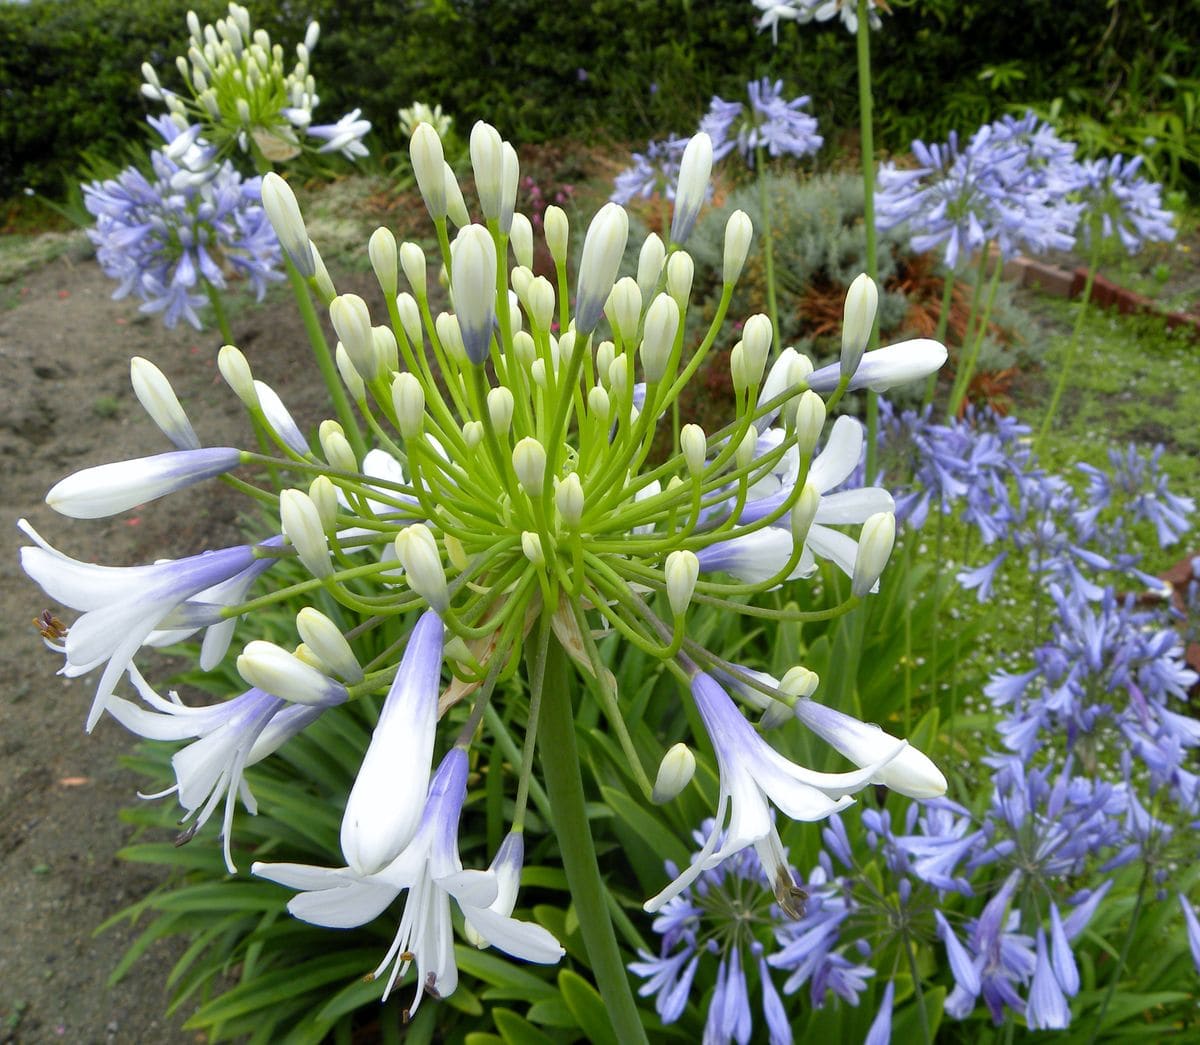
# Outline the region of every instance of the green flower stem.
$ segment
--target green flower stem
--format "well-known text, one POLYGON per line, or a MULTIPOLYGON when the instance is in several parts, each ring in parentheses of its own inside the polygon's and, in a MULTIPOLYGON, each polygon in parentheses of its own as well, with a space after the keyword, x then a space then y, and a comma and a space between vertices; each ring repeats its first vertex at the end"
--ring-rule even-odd
POLYGON ((591 967, 617 1040, 627 1045, 647 1042, 616 938, 607 899, 607 890, 600 874, 586 810, 566 657, 557 641, 551 641, 546 652, 544 684, 547 691, 542 704, 538 726, 539 747, 545 783, 568 884, 591 967))
MULTIPOLYGON (((863 168, 865 245, 866 249, 866 273, 873 281, 877 281, 878 272, 874 198, 874 182, 873 103, 871 85, 869 6, 868 0, 858 0, 856 44, 859 93, 861 161, 863 168)), ((868 390, 866 401, 866 461, 865 474, 869 483, 875 474, 876 438, 878 423, 878 393, 868 390)), ((873 326, 868 349, 878 348, 878 320, 873 326)))
POLYGON ((326 385, 340 424, 357 457, 361 460, 366 450, 362 435, 337 371, 334 361, 311 299, 308 283, 285 254, 284 263, 297 305, 319 369, 326 385))
POLYGON ((971 382, 986 333, 995 299, 1000 276, 1004 266, 1003 257, 997 256, 989 284, 983 311, 971 348, 970 354, 960 366, 959 372, 956 376, 947 415, 952 418, 956 416, 963 401, 966 397, 971 382))
MULTIPOLYGON (((484 710, 484 718, 493 737, 500 746, 506 758, 516 767, 522 764, 522 752, 499 713, 490 702, 484 710)), ((543 818, 549 823, 552 819, 548 797, 537 779, 531 777, 528 790, 529 796, 543 818)))
POLYGON ((763 149, 760 145, 755 147, 755 162, 759 192, 760 208, 763 227, 763 244, 768 313, 772 328, 773 344, 778 352, 782 343, 778 317, 773 251, 773 230, 770 199, 767 184, 763 149))
POLYGON ((1033 445, 1034 454, 1039 455, 1053 423, 1073 366, 1075 353, 1087 313, 1094 282, 1098 267, 1100 238, 1098 229, 1094 224, 1091 233, 1091 247, 1089 253, 1089 263, 1079 309, 1069 342, 1064 353, 1062 364, 1058 379, 1040 429, 1033 445))
POLYGON ((1088 1045, 1095 1045, 1103 1025, 1105 1016, 1125 966, 1139 920, 1151 874, 1151 863, 1145 862, 1127 932, 1104 998, 1088 1041, 1088 1045))
POLYGON ((982 298, 986 266, 991 243, 988 239, 980 250, 979 259, 976 271, 971 302, 963 332, 955 378, 952 388, 952 397, 958 386, 958 374, 964 366, 964 355, 971 340, 973 327, 979 312, 979 308, 982 298))
POLYGON ((223 340, 223 344, 235 344, 233 333, 229 324, 228 317, 218 290, 209 280, 202 280, 205 290, 214 313, 219 331, 223 340))
MULTIPOLYGON (((949 269, 943 281, 943 291, 937 326, 934 336, 934 340, 944 344, 947 331, 952 303, 953 290, 956 284, 956 272, 949 269)), ((932 402, 936 389, 938 372, 934 371, 928 377, 922 405, 927 406, 932 402)))
POLYGON ((925 1005, 922 985, 911 934, 906 928, 903 934, 904 947, 909 966, 914 989, 915 999, 920 1021, 923 1045, 931 1045, 932 1037, 925 1005))

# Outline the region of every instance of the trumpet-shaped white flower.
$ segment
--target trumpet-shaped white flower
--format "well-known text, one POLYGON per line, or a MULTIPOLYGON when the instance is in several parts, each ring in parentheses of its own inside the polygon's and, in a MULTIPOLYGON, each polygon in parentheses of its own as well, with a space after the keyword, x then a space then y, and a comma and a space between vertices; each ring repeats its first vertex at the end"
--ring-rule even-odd
POLYGON ((428 778, 432 762, 444 636, 442 620, 434 611, 426 611, 415 626, 349 796, 341 827, 341 849, 353 871, 365 875, 381 870, 410 842, 418 827, 424 803, 423 787, 411 787, 413 778, 428 778))
POLYGON ((146 738, 163 741, 195 741, 175 753, 171 759, 176 782, 170 789, 144 797, 156 798, 175 793, 186 812, 182 823, 192 820, 176 844, 190 840, 213 814, 221 800, 225 799, 222 834, 225 863, 231 874, 237 872, 231 854, 231 831, 236 797, 253 816, 257 811, 257 803, 243 776, 245 768, 267 758, 321 715, 326 706, 293 705, 255 688, 217 705, 193 707, 183 704, 173 691, 163 699, 131 665, 130 678, 149 709, 114 695, 106 702, 109 713, 131 732, 146 738))
MULTIPOLYGON (((671 884, 644 905, 652 913, 685 888, 704 871, 750 845, 773 844, 771 802, 793 820, 814 821, 823 819, 853 803, 850 795, 868 785, 887 764, 905 749, 905 741, 898 741, 875 762, 855 772, 835 774, 817 772, 794 764, 774 750, 751 726, 722 687, 710 675, 697 672, 692 681, 692 693, 715 751, 720 774, 720 790, 713 830, 692 863, 671 884)), ((774 868, 779 860, 763 861, 774 868)))
POLYGON ((450 900, 456 901, 477 937, 513 956, 541 964, 556 964, 564 952, 556 939, 542 926, 512 918, 502 911, 501 884, 495 871, 464 870, 458 852, 458 825, 466 796, 467 754, 456 746, 444 757, 430 784, 419 830, 397 858, 376 874, 362 876, 349 868, 331 869, 305 865, 256 863, 251 870, 256 875, 302 891, 288 903, 289 912, 304 921, 337 929, 363 925, 379 915, 406 889, 408 893, 400 924, 389 950, 371 976, 376 979, 391 965, 384 990, 384 999, 414 961, 417 967, 417 994, 405 1017, 414 1014, 424 994, 445 998, 456 989, 458 975, 454 960, 450 900))
POLYGON ((52 647, 66 655, 65 675, 81 675, 105 664, 85 727, 90 733, 104 710, 107 699, 139 649, 158 633, 174 633, 166 641, 176 641, 202 627, 226 622, 221 614, 227 604, 239 602, 250 582, 270 566, 274 559, 256 559, 254 546, 242 545, 146 566, 110 567, 76 561, 49 546, 24 519, 17 525, 37 546, 20 549, 22 569, 54 600, 82 614, 70 627, 62 647, 52 647), (198 601, 200 594, 221 600, 222 587, 227 601, 198 601))

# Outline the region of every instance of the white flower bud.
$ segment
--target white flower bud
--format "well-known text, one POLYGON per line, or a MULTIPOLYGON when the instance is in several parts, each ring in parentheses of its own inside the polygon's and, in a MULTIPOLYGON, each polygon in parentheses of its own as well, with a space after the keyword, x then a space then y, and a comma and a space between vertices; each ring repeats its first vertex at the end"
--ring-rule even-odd
POLYGON ((510 244, 518 264, 532 270, 533 264, 533 233, 531 221, 524 214, 514 213, 509 232, 510 244))
POLYGON ((629 361, 627 356, 621 355, 615 357, 608 371, 608 384, 614 396, 623 396, 629 385, 629 361))
POLYGON ((517 294, 519 298, 523 303, 526 299, 534 278, 532 270, 522 265, 514 266, 510 273, 510 285, 517 294))
POLYGON ((746 259, 753 235, 753 226, 749 217, 742 209, 732 213, 726 223, 723 260, 723 284, 730 285, 736 283, 740 275, 746 259))
POLYGON ((648 299, 655 293, 666 255, 665 248, 660 237, 653 232, 647 235, 640 252, 637 273, 637 284, 643 301, 648 299))
POLYGON ((449 604, 449 595, 444 571, 434 535, 423 523, 416 523, 400 531, 394 542, 397 555, 405 571, 405 576, 411 589, 427 601, 432 608, 443 615, 449 604))
POLYGON ((674 251, 667 260, 667 277, 666 286, 667 292, 675 301, 682 313, 687 309, 694 278, 695 265, 691 255, 685 251, 674 251))
POLYGON ((806 698, 811 697, 818 687, 820 680, 816 673, 802 666, 795 666, 786 673, 780 682, 779 688, 786 693, 795 697, 806 698))
POLYGON ((588 393, 588 403, 589 411, 597 417, 602 424, 607 422, 610 416, 611 406, 609 396, 604 387, 598 385, 591 388, 588 393))
POLYGON ((613 287, 605 306, 605 313, 610 323, 623 341, 630 342, 636 337, 641 316, 642 298, 636 281, 630 277, 622 277, 613 287))
POLYGON ((843 377, 849 378, 857 371, 871 334, 878 305, 878 287, 866 273, 862 273, 850 284, 845 301, 840 362, 840 370, 843 377))
POLYGON ((577 473, 571 472, 555 485, 555 503, 564 525, 573 528, 578 527, 584 510, 585 500, 582 484, 577 473))
MULTIPOLYGON (((462 427, 462 434, 464 442, 469 450, 474 450, 482 441, 486 433, 483 423, 478 420, 471 420, 464 423, 462 427)), ((448 541, 449 537, 444 539, 448 541)))
POLYGON ((365 384, 355 368, 343 344, 339 342, 336 347, 335 354, 335 361, 340 375, 351 400, 357 403, 365 400, 365 384))
POLYGON ((515 474, 524 491, 531 497, 539 497, 542 491, 546 462, 546 451, 540 442, 532 437, 524 437, 516 445, 512 454, 512 462, 515 474))
POLYGON ((309 245, 315 269, 313 280, 319 299, 326 308, 338 294, 316 244, 310 240, 309 245))
POLYGON ((419 436, 423 428, 425 400, 423 387, 418 379, 411 373, 403 372, 396 375, 392 384, 392 395, 393 405, 397 418, 397 426, 406 441, 419 436))
POLYGON ((854 595, 861 598, 876 588, 879 578, 891 555, 895 538, 895 516, 890 511, 871 515, 864 523, 860 534, 854 566, 851 589, 854 595))
POLYGON ((607 384, 608 373, 615 356, 615 344, 609 340, 605 340, 598 345, 596 351, 596 372, 602 384, 607 384))
POLYGON ((308 496, 316 506, 323 527, 327 532, 335 527, 339 508, 337 497, 337 489, 327 476, 319 475, 309 485, 308 496))
POLYGON ((742 342, 744 347, 747 384, 752 385, 761 382, 772 340, 772 329, 770 319, 766 315, 758 314, 746 320, 742 334, 742 342))
POLYGON ((699 561, 695 553, 688 550, 678 550, 668 554, 665 565, 665 572, 668 600, 674 616, 679 617, 684 615, 691 600, 699 574, 699 561))
POLYGON ((707 442, 704 430, 698 424, 685 424, 680 433, 680 444, 689 473, 693 476, 701 475, 704 469, 707 451, 707 442))
POLYGON ((540 276, 534 278, 530 284, 527 296, 527 305, 530 321, 534 328, 540 331, 548 331, 554 319, 555 301, 554 287, 547 278, 540 276))
POLYGON ((334 298, 329 307, 330 319, 339 338, 345 347, 356 369, 365 380, 370 380, 375 374, 375 353, 370 314, 365 301, 357 295, 345 294, 334 298))
POLYGON ((537 350, 533 337, 527 332, 523 331, 513 337, 512 348, 513 357, 524 370, 529 371, 537 356, 537 350))
POLYGON ((501 434, 507 433, 511 424, 514 410, 514 398, 508 387, 500 386, 490 390, 487 395, 487 406, 494 429, 501 434))
POLYGON ((713 159, 713 149, 711 139, 706 133, 699 132, 689 140, 681 160, 670 236, 673 243, 682 244, 688 239, 700 210, 706 198, 713 159))
POLYGON ((511 235, 515 204, 519 181, 519 159, 512 144, 504 140, 502 144, 502 172, 500 192, 498 222, 500 230, 504 235, 511 235))
POLYGON ((410 140, 410 159, 419 190, 431 219, 437 221, 444 218, 447 212, 447 201, 444 152, 441 140, 435 128, 427 122, 421 122, 416 127, 410 140))
POLYGON ((647 311, 640 351, 640 356, 646 381, 650 383, 658 382, 664 377, 680 322, 679 305, 667 294, 663 293, 656 296, 647 311))
POLYGON ((546 369, 545 360, 541 358, 537 358, 530 363, 529 370, 531 380, 537 387, 545 390, 548 386, 546 375, 546 369))
POLYGON ((444 164, 444 173, 447 215, 457 228, 462 228, 470 223, 470 217, 461 188, 449 164, 444 164))
POLYGON ((752 427, 745 433, 735 452, 735 466, 740 471, 744 471, 752 465, 756 455, 758 438, 756 430, 752 427))
POLYGON ((797 401, 795 416, 795 427, 799 452, 805 457, 811 456, 825 426, 827 413, 825 404, 821 397, 811 390, 806 390, 797 401))
POLYGON ((395 298, 398 287, 397 266, 398 258, 395 238, 391 231, 383 227, 378 227, 370 237, 368 247, 368 254, 377 279, 385 296, 395 298))
POLYGON ((248 409, 257 409, 259 405, 257 393, 249 365, 243 353, 233 345, 225 345, 219 350, 217 362, 219 371, 226 382, 248 409))
POLYGON ((587 335, 593 331, 601 316, 604 304, 613 286, 624 253, 628 230, 628 216, 622 207, 611 202, 605 204, 592 220, 586 234, 578 273, 575 322, 577 332, 587 335))
POLYGON ((358 464, 342 427, 336 420, 324 420, 318 428, 318 437, 326 460, 334 470, 350 473, 358 473, 358 464))
POLYGON ((499 132, 492 126, 483 121, 479 121, 473 126, 470 137, 470 152, 480 204, 486 219, 499 220, 501 212, 501 201, 504 177, 504 158, 503 143, 499 132))
POLYGON ((735 390, 739 395, 745 391, 748 386, 747 371, 743 344, 740 340, 734 346, 730 353, 729 364, 732 384, 735 390))
POLYGON ((554 205, 546 207, 543 217, 543 231, 547 245, 556 266, 565 264, 567 255, 569 224, 567 217, 563 209, 554 205))
POLYGON ((439 341, 450 358, 460 363, 466 363, 468 359, 457 316, 442 311, 435 319, 435 329, 439 341))
MULTIPOLYGON (((293 191, 283 179, 272 171, 263 176, 261 184, 261 196, 264 209, 282 247, 302 276, 309 279, 316 273, 309 247, 309 239, 301 213, 293 191)), ((242 119, 243 124, 249 122, 249 109, 242 119)), ((245 105, 244 99, 238 99, 239 109, 245 105)))
POLYGON ((534 531, 523 531, 521 539, 522 551, 529 562, 536 566, 544 565, 545 557, 540 536, 534 531))
POLYGON ((316 706, 342 702, 346 697, 345 689, 318 670, 295 655, 270 642, 256 640, 247 644, 236 663, 238 672, 249 685, 293 703, 316 706))
POLYGON ((452 283, 455 293, 455 309, 466 354, 473 364, 480 365, 486 361, 494 325, 496 298, 497 260, 495 246, 490 233, 481 225, 471 224, 461 230, 456 238, 456 248, 452 256, 452 283))
POLYGON ((672 746, 665 754, 660 765, 650 800, 657 804, 665 804, 679 795, 690 782, 695 773, 696 765, 695 757, 686 744, 681 742, 672 746))
POLYGON ((401 325, 408 340, 415 346, 419 348, 423 342, 423 334, 422 319, 419 306, 414 297, 407 292, 402 292, 396 296, 397 311, 401 321, 401 325))
POLYGON ((790 528, 794 544, 801 547, 807 539, 808 534, 820 506, 821 498, 821 492, 810 482, 806 482, 790 513, 790 528))
POLYGON ((284 489, 279 496, 282 531, 295 549, 301 561, 314 577, 321 578, 331 575, 333 571, 329 556, 327 541, 317 506, 304 490, 284 489))
POLYGON ((200 442, 168 379, 155 364, 141 357, 132 357, 130 365, 130 372, 132 387, 139 402, 158 427, 179 450, 192 450, 201 448, 200 442))
POLYGON ((296 619, 297 630, 306 645, 331 674, 335 674, 351 684, 361 682, 364 676, 360 665, 344 635, 334 622, 314 608, 306 607, 299 612, 296 619))
POLYGON ((375 367, 374 376, 389 375, 398 370, 398 345, 391 327, 379 325, 372 328, 375 367))
POLYGON ((307 51, 311 53, 315 48, 319 39, 320 31, 320 27, 318 22, 314 20, 308 24, 304 39, 304 45, 307 51))
POLYGON ((427 295, 426 285, 427 275, 425 254, 419 246, 410 242, 403 242, 399 249, 400 264, 413 293, 418 301, 423 300, 427 295))

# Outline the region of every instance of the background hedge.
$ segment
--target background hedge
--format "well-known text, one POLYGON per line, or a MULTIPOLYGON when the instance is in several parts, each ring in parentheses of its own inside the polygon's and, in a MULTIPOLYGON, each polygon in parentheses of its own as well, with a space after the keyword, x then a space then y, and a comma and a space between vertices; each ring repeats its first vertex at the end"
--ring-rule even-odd
MULTIPOLYGON (((746 79, 766 69, 786 79, 789 89, 809 93, 826 132, 857 126, 854 40, 839 24, 781 27, 779 46, 755 30, 755 10, 746 0, 249 0, 252 20, 290 47, 312 16, 323 24, 313 68, 323 97, 317 114, 331 120, 357 106, 376 124, 375 151, 397 147, 396 109, 417 99, 441 103, 464 128, 484 116, 519 144, 565 136, 636 143, 666 131, 689 132, 712 94, 740 97, 746 79)), ((884 149, 905 149, 911 137, 941 138, 951 127, 966 132, 1010 105, 1066 98, 1065 109, 1100 119, 1182 104, 1183 94, 1200 103, 1200 0, 1164 4, 1153 0, 908 0, 893 0, 893 13, 872 39, 879 142, 884 149)), ((140 135, 148 106, 139 93, 141 61, 151 60, 168 86, 176 76, 171 62, 186 43, 185 12, 191 5, 205 21, 220 15, 225 5, 215 0, 88 0, 33 0, 27 5, 0 4, 0 193, 7 196, 27 186, 57 194, 85 148, 118 156, 122 139, 140 135)), ((1200 174, 1192 164, 1182 172, 1186 180, 1200 174)))

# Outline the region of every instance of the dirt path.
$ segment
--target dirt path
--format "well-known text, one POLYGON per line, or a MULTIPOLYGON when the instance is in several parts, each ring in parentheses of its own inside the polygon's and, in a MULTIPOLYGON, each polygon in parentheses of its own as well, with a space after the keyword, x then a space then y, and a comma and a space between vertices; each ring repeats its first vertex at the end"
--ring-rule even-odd
MULTIPOLYGON (((0 882, 0 1042, 152 1043, 194 1040, 181 1026, 187 1012, 165 1020, 165 977, 183 947, 178 942, 154 945, 118 987, 107 987, 109 971, 139 931, 124 924, 97 937, 92 933, 101 922, 151 890, 162 878, 152 869, 120 862, 115 856, 134 830, 117 817, 121 807, 134 802, 139 779, 116 761, 133 746, 133 738, 112 720, 102 722, 90 738, 82 730, 95 678, 70 681, 55 676, 60 658, 44 649, 31 620, 50 604, 18 568, 16 520, 26 517, 53 545, 78 558, 123 566, 236 542, 235 514, 242 502, 217 483, 110 520, 77 522, 57 516, 42 501, 51 483, 79 467, 172 449, 139 407, 129 387, 128 360, 133 354, 149 357, 169 375, 203 442, 216 445, 250 438, 240 406, 217 375, 214 361, 219 339, 212 331, 165 330, 157 318, 139 316, 135 302, 109 300, 113 285, 78 248, 0 288, 0 466, 2 470, 0 582, 0 882)), ((276 388, 306 429, 323 415, 320 385, 308 380, 308 348, 291 303, 276 296, 273 302, 245 311, 233 326, 257 374, 276 388)))

